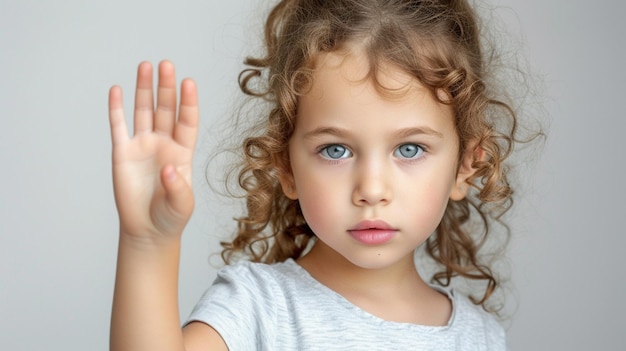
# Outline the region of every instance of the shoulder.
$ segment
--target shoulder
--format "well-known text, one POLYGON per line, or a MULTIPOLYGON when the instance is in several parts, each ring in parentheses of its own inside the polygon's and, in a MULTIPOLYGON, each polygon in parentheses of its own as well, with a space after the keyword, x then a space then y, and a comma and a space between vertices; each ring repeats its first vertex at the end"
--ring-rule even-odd
POLYGON ((271 345, 278 332, 277 325, 284 309, 284 283, 284 275, 290 271, 289 263, 266 264, 242 261, 237 263, 223 267, 218 272, 215 280, 202 296, 191 313, 186 324, 196 321, 201 322, 210 326, 219 333, 230 349, 243 350, 251 350, 256 349, 258 345, 271 345))
MULTIPOLYGON (((249 306, 248 311, 262 309, 269 315, 273 314, 275 310, 288 296, 295 295, 297 291, 302 291, 297 279, 299 275, 296 263, 292 259, 284 262, 271 264, 257 263, 246 261, 242 261, 224 267, 219 270, 215 279, 200 300, 200 305, 214 304, 218 301, 226 301, 237 302, 237 306, 249 306)), ((230 306, 232 310, 236 306, 230 306)))
POLYGON ((473 304, 468 297, 455 291, 449 292, 454 305, 454 310, 452 318, 449 325, 452 331, 458 334, 461 339, 466 339, 475 343, 485 345, 486 349, 491 350, 506 350, 506 334, 504 329, 492 313, 487 312, 480 306, 473 304))
POLYGON ((256 290, 259 289, 266 289, 280 288, 283 286, 283 282, 291 276, 295 274, 294 262, 289 260, 284 262, 272 264, 257 263, 246 261, 241 261, 234 264, 223 267, 218 272, 214 285, 219 284, 234 284, 256 290))

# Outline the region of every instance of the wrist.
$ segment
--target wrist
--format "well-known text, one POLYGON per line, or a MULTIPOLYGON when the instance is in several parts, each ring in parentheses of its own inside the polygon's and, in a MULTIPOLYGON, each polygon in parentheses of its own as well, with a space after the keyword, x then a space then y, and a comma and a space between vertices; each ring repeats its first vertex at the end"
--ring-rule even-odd
POLYGON ((161 233, 153 233, 147 230, 139 235, 122 227, 121 226, 119 233, 119 242, 120 246, 124 246, 138 251, 151 252, 157 252, 165 250, 176 249, 180 247, 182 232, 165 234, 161 233))

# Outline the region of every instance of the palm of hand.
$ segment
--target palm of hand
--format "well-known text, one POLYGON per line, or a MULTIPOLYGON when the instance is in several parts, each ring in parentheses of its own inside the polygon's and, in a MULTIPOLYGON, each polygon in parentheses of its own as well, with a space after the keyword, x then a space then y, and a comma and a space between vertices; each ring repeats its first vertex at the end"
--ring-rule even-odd
POLYGON ((162 62, 159 68, 159 80, 157 108, 153 110, 152 93, 152 69, 148 63, 142 63, 138 71, 134 121, 135 131, 132 138, 128 136, 122 105, 120 88, 116 87, 111 88, 109 100, 110 116, 113 145, 113 176, 116 202, 120 218, 121 231, 132 236, 153 239, 157 239, 181 233, 193 210, 193 196, 191 190, 191 176, 193 151, 197 134, 198 117, 197 96, 194 83, 190 80, 183 81, 178 119, 176 116, 176 92, 173 66, 168 62, 162 62))

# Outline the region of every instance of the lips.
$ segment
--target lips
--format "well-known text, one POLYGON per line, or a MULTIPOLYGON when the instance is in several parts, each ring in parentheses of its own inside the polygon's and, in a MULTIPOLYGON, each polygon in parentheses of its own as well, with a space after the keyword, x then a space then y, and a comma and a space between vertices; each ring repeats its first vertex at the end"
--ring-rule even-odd
POLYGON ((370 221, 370 219, 359 223, 347 232, 357 241, 366 245, 381 245, 391 240, 397 234, 397 229, 395 229, 385 222, 381 220, 370 221))

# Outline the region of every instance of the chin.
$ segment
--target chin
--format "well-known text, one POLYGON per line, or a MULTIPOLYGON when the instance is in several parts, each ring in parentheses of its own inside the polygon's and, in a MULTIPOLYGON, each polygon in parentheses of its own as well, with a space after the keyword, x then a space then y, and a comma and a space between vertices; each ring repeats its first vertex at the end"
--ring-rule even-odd
POLYGON ((374 270, 384 269, 395 265, 401 262, 405 257, 391 257, 381 252, 370 255, 364 255, 360 257, 346 257, 346 259, 354 265, 360 268, 374 270))

